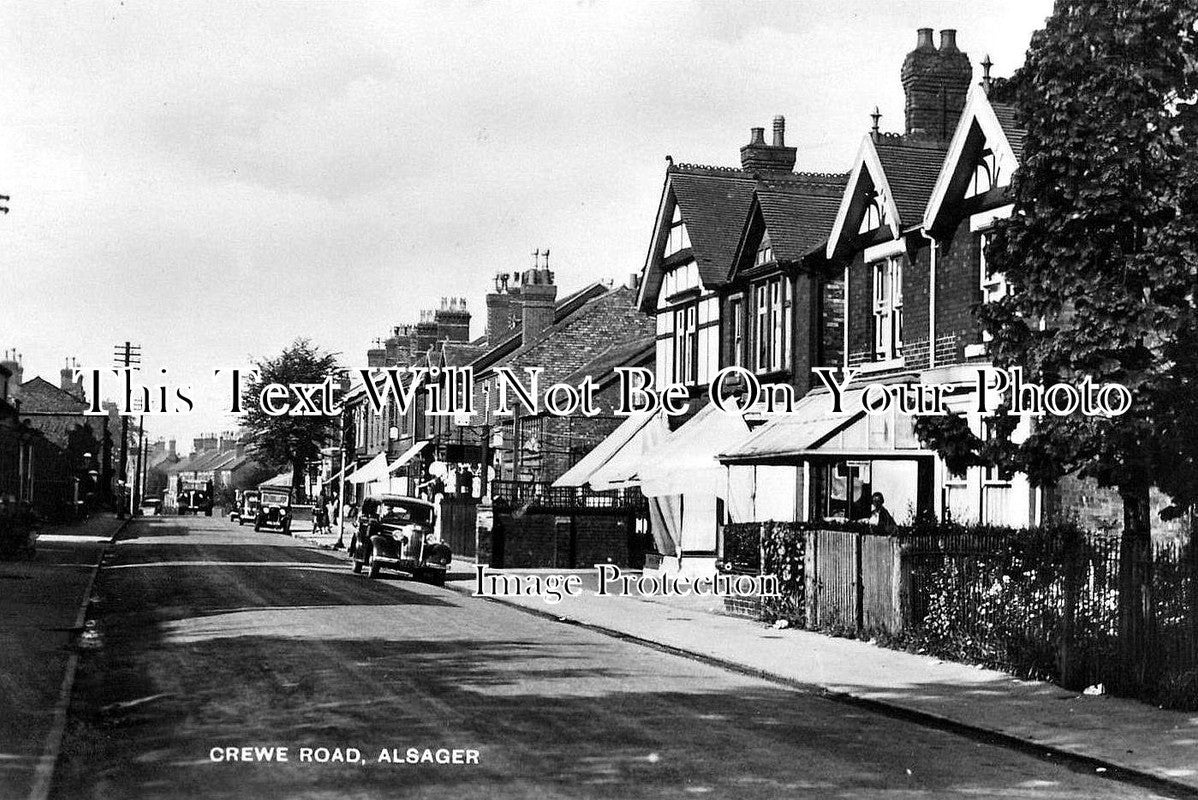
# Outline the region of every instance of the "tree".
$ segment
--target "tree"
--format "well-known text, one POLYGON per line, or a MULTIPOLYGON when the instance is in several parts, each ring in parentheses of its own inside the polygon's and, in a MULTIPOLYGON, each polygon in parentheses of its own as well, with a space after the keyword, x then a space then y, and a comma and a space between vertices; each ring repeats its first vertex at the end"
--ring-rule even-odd
POLYGON ((952 469, 987 462, 1027 473, 1035 484, 1046 484, 1072 472, 1118 490, 1124 508, 1120 574, 1120 632, 1127 660, 1125 673, 1133 683, 1151 680, 1147 650, 1151 552, 1149 490, 1155 485, 1171 496, 1173 515, 1189 509, 1198 497, 1198 344, 1195 303, 1198 292, 1198 127, 1191 103, 1198 85, 1198 51, 1195 40, 1196 0, 1139 0, 1071 2, 1059 0, 1044 29, 1034 34, 1025 65, 1006 87, 1027 131, 1021 166, 1013 181, 1014 213, 996 229, 987 250, 988 268, 1004 274, 1013 292, 1001 302, 981 305, 978 316, 993 337, 991 355, 999 366, 1022 366, 1028 378, 1042 382, 1119 382, 1132 390, 1132 410, 1119 417, 1043 416, 1030 439, 1018 445, 979 442, 958 419, 922 420, 917 429, 926 442, 953 459, 952 469))
POLYGON ((307 464, 319 458, 321 449, 335 440, 337 430, 332 417, 327 415, 311 416, 288 414, 273 416, 266 413, 258 401, 263 387, 273 383, 288 386, 303 384, 321 384, 336 377, 338 367, 336 355, 322 351, 304 337, 293 342, 277 358, 257 362, 255 374, 247 379, 243 394, 244 415, 241 426, 249 436, 250 450, 256 458, 274 469, 292 469, 292 488, 297 498, 304 497, 304 474, 307 464))

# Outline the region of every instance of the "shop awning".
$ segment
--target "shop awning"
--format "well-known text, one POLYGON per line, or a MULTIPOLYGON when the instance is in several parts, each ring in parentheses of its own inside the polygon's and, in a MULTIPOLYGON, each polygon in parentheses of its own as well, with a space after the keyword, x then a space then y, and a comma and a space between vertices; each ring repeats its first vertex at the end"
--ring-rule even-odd
POLYGON ((709 404, 657 446, 645 452, 637 468, 637 475, 644 495, 654 497, 698 492, 724 496, 727 486, 725 469, 717 457, 720 453, 731 448, 745 439, 749 432, 749 427, 740 413, 720 411, 714 404, 709 404))
POLYGON ((355 470, 357 465, 351 462, 346 464, 343 468, 325 480, 324 483, 335 483, 339 480, 349 479, 355 470))
POLYGON ((379 453, 376 457, 356 471, 349 479, 352 483, 361 484, 370 483, 384 477, 387 473, 387 462, 385 453, 379 453))
POLYGON ((649 417, 638 431, 603 464, 592 473, 587 482, 591 489, 599 491, 629 487, 639 485, 637 474, 645 454, 659 446, 671 434, 664 416, 657 414, 649 417))
POLYGON ((579 487, 592 483, 592 476, 610 462, 627 448, 631 448, 639 459, 642 448, 641 443, 643 431, 655 417, 650 414, 637 414, 627 418, 610 434, 578 462, 552 484, 553 487, 579 487))
POLYGON ((400 468, 407 464, 429 444, 431 440, 422 440, 409 447, 398 459, 387 468, 384 474, 392 474, 400 468))
POLYGON ((290 488, 292 484, 292 480, 293 476, 291 471, 286 471, 259 483, 258 487, 279 487, 290 488))
MULTIPOLYGON (((719 458, 723 463, 737 463, 779 460, 815 451, 863 450, 870 448, 871 428, 863 422, 866 415, 861 409, 860 390, 845 391, 842 414, 833 412, 833 395, 829 392, 809 394, 798 402, 791 413, 774 417, 753 434, 721 452, 719 458)), ((879 426, 886 425, 879 416, 879 426)))

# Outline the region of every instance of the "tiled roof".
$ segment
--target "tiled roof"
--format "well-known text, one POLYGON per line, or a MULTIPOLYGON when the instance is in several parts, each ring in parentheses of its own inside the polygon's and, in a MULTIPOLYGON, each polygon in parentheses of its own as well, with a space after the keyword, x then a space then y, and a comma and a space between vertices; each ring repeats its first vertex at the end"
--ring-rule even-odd
POLYGON ((446 366, 461 366, 470 363, 486 351, 485 345, 454 343, 448 342, 443 345, 446 366))
POLYGON ((998 103, 990 103, 995 115, 1012 149, 1017 160, 1021 162, 1024 142, 1026 137, 1026 130, 1019 126, 1016 121, 1016 109, 1010 105, 998 103))
POLYGON ((903 228, 920 223, 947 152, 947 146, 943 144, 909 140, 896 136, 883 135, 874 145, 893 196, 903 228))
POLYGON ((20 390, 21 408, 22 412, 57 412, 68 411, 81 412, 88 407, 87 403, 74 395, 63 390, 40 377, 35 377, 21 384, 20 390))
POLYGON ((615 376, 614 369, 623 366, 642 366, 652 363, 655 353, 655 336, 649 334, 622 344, 618 344, 608 348, 577 370, 566 377, 563 382, 576 386, 589 376, 594 378, 596 384, 602 386, 615 376))
POLYGON ((721 285, 727 280, 740 236, 752 200, 755 183, 753 174, 739 170, 681 165, 670 168, 670 186, 678 205, 690 239, 692 253, 704 285, 711 288, 721 285))
MULTIPOLYGON (((485 370, 498 365, 521 348, 522 340, 522 330, 518 327, 505 338, 479 355, 470 363, 476 378, 485 370)), ((608 287, 601 283, 595 282, 555 303, 554 326, 559 325, 569 319, 591 301, 608 293, 608 287)))
MULTIPOLYGON (((757 189, 757 201, 776 257, 780 260, 797 262, 812 250, 822 245, 828 238, 840 204, 840 192, 815 191, 800 182, 789 186, 774 185, 757 189)), ((839 191, 843 191, 847 176, 843 175, 839 177, 839 191)))

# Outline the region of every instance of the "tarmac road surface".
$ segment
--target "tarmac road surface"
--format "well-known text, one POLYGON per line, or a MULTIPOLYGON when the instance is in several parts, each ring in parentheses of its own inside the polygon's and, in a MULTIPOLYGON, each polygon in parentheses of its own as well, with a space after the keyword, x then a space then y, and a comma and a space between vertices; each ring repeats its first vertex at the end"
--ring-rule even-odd
POLYGON ((52 798, 446 798, 711 797, 716 798, 885 797, 1120 798, 1153 796, 1145 790, 987 744, 538 617, 495 603, 390 575, 375 581, 352 573, 343 559, 274 533, 257 533, 214 517, 140 519, 126 529, 97 581, 98 646, 83 654, 52 798))

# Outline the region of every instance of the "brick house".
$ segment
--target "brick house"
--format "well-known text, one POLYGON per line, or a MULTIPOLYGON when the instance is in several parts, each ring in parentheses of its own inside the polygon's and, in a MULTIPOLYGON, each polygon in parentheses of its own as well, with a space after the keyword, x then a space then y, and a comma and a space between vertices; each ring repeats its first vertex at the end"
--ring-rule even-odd
MULTIPOLYGON (((974 88, 968 57, 957 48, 954 31, 942 31, 938 48, 929 29, 919 30, 916 48, 904 60, 901 76, 906 95, 905 133, 880 133, 877 125, 862 141, 825 248, 825 273, 830 284, 838 280, 846 301, 839 327, 827 312, 822 316, 822 359, 824 366, 856 370, 855 393, 872 382, 957 385, 947 407, 963 413, 976 434, 986 436, 987 424, 972 393, 978 368, 990 365, 985 337, 976 316, 978 305, 1002 297, 1008 289, 1001 275, 988 272, 984 259, 988 229, 1012 210, 1010 186, 1021 157, 1024 134, 1016 123, 1014 108, 989 99, 989 75, 974 88), (844 338, 838 355, 828 342, 837 331, 844 338)), ((1049 488, 1034 489, 1024 475, 1003 476, 996 470, 978 467, 956 476, 914 437, 912 418, 896 409, 885 415, 830 415, 827 390, 815 389, 801 402, 797 413, 769 422, 723 457, 732 474, 745 466, 790 465, 797 467, 794 519, 867 516, 869 494, 881 490, 892 513, 902 523, 923 512, 960 521, 1019 526, 1038 524, 1062 510, 1078 514, 1085 525, 1099 528, 1119 518, 1114 492, 1100 489, 1092 482, 1068 478, 1049 488)), ((1032 418, 1024 417, 1015 433, 1017 439, 1032 432, 1032 418)), ((1168 500, 1154 491, 1153 506, 1164 507, 1168 500)), ((1157 520, 1157 530, 1177 527, 1157 520)))

